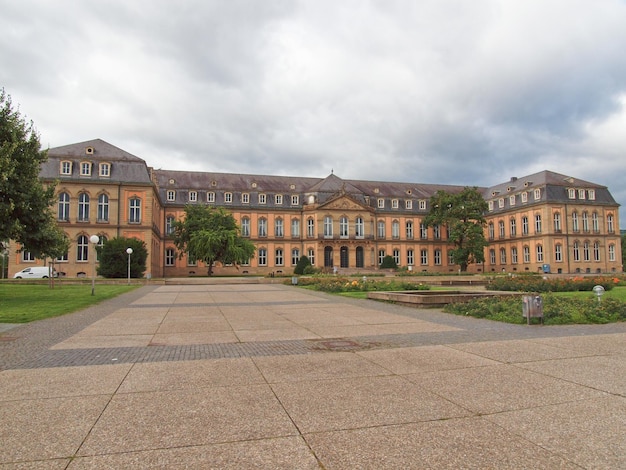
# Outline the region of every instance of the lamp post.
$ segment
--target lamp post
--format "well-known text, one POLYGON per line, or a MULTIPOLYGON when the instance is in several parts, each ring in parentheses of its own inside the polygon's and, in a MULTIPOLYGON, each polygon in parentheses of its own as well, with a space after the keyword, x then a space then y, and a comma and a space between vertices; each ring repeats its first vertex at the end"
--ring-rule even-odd
POLYGON ((96 259, 97 255, 96 246, 98 244, 99 240, 99 236, 97 235, 92 235, 89 239, 90 243, 94 246, 93 262, 92 281, 92 288, 91 295, 94 296, 95 294, 95 287, 96 265, 96 259))
POLYGON ((129 247, 129 248, 126 249, 126 253, 128 254, 128 285, 130 285, 131 269, 131 264, 130 266, 131 258, 131 254, 133 253, 133 249, 129 247))

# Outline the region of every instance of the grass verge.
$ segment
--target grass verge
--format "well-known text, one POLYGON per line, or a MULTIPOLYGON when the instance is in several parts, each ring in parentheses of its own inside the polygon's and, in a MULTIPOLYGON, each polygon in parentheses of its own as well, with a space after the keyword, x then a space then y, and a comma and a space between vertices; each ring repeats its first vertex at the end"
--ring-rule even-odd
POLYGON ((25 323, 66 314, 77 311, 132 290, 139 286, 117 285, 97 285, 95 289, 95 295, 91 296, 91 285, 64 285, 59 283, 52 289, 46 285, 19 285, 13 284, 0 284, 0 323, 25 323))

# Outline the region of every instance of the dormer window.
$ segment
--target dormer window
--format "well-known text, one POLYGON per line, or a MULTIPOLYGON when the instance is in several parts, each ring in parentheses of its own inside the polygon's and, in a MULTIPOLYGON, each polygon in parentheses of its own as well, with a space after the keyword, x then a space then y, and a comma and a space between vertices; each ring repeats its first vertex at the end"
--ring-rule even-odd
POLYGON ((190 191, 189 194, 189 202, 197 202, 197 192, 195 191, 190 191))
POLYGON ((591 200, 595 200, 595 190, 591 189, 589 189, 588 192, 588 199, 591 200))
POLYGON ((72 162, 70 161, 62 161, 60 164, 60 174, 63 175, 71 175, 72 173, 72 162))
POLYGON ((278 205, 282 205, 283 203, 283 196, 282 194, 279 194, 275 195, 275 204, 278 205))
POLYGON ((99 176, 102 177, 110 177, 110 171, 111 165, 108 163, 100 163, 99 168, 99 176))
POLYGON ((572 188, 569 188, 568 191, 568 198, 571 199, 575 199, 576 197, 576 190, 572 188))
POLYGON ((81 162, 80 167, 80 175, 83 176, 91 176, 91 169, 92 165, 91 162, 81 162))
POLYGON ((207 202, 210 203, 214 203, 215 201, 215 192, 208 192, 207 195, 207 202))
POLYGON ((585 198, 585 190, 583 189, 579 189, 578 192, 578 197, 580 200, 584 200, 585 198))
POLYGON ((173 190, 168 190, 166 194, 167 201, 169 201, 171 202, 176 200, 176 192, 173 190))

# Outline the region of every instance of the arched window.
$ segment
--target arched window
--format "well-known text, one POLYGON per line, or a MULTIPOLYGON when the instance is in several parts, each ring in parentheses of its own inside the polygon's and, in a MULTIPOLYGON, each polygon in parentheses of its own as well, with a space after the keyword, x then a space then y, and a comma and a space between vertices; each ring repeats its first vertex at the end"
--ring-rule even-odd
POLYGON ((70 201, 70 197, 68 193, 64 192, 59 194, 58 201, 58 221, 69 221, 70 201))
POLYGON ((98 196, 97 219, 98 222, 108 222, 109 218, 109 197, 105 194, 101 194, 98 196))
POLYGON ((579 232, 579 221, 578 214, 575 210, 572 214, 571 219, 572 217, 572 230, 575 232, 579 232))
POLYGON ((315 220, 312 218, 308 218, 307 221, 307 237, 311 238, 315 237, 315 220))
POLYGON ((165 229, 166 235, 171 235, 174 231, 174 223, 175 219, 174 216, 167 216, 166 218, 165 225, 165 229))
POLYGON ((89 221, 90 201, 89 195, 85 193, 80 193, 78 201, 78 221, 82 222, 89 221))
POLYGON ((276 219, 275 220, 275 237, 284 237, 284 228, 283 219, 279 218, 278 218, 276 219))
POLYGON ((554 222, 554 231, 557 232, 561 232, 561 216, 560 212, 555 212, 553 216, 554 222))
POLYGON ((261 219, 258 219, 258 236, 261 237, 267 237, 267 219, 263 218, 259 218, 261 219))
POLYGON ((392 238, 395 239, 399 239, 400 237, 400 225, 399 221, 395 220, 392 223, 392 238))

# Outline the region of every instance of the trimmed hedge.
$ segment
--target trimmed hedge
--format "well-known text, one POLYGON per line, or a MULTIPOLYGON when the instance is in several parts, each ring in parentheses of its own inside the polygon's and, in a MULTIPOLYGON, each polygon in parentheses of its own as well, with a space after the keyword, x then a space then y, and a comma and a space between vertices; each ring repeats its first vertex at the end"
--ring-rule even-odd
POLYGON ((319 277, 315 276, 308 278, 299 278, 298 285, 311 288, 318 291, 334 293, 343 292, 370 291, 390 291, 413 290, 429 290, 430 286, 424 284, 397 280, 355 279, 344 277, 319 277))
POLYGON ((563 292, 586 291, 591 292, 594 286, 599 285, 603 286, 606 291, 611 290, 620 280, 612 277, 588 277, 556 278, 544 279, 539 276, 504 276, 490 279, 487 285, 487 290, 530 292, 563 292))

